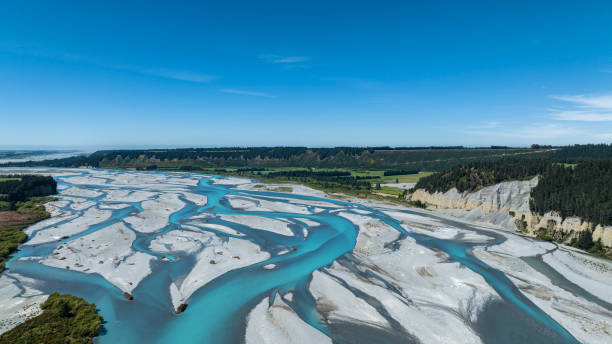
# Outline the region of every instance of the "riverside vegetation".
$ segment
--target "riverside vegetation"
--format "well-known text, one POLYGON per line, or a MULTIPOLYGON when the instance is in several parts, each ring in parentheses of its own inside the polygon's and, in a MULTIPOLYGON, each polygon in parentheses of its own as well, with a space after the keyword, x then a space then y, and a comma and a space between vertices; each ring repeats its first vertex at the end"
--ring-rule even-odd
MULTIPOLYGON (((404 203, 408 191, 380 184, 418 182, 415 188, 433 192, 443 192, 455 187, 460 191, 474 192, 483 187, 510 180, 526 180, 540 175, 540 182, 532 191, 531 210, 539 214, 554 210, 563 217, 576 216, 595 224, 612 225, 612 190, 610 180, 610 166, 612 159, 612 145, 600 144, 588 144, 557 147, 534 145, 528 148, 514 148, 502 146, 467 148, 462 146, 440 147, 350 147, 316 148, 299 147, 201 148, 99 151, 90 155, 34 162, 4 164, 10 166, 100 167, 127 169, 179 171, 239 175, 273 183, 300 183, 331 193, 338 192, 360 197, 394 196, 398 202, 404 203)), ((407 205, 422 207, 427 205, 408 203, 407 205)), ((596 242, 589 249, 598 247, 596 242)))
MULTIPOLYGON (((271 155, 250 155, 248 159, 231 157, 234 152, 223 158, 213 155, 225 153, 216 151, 209 158, 203 157, 204 163, 191 157, 170 159, 172 155, 163 156, 164 153, 129 154, 103 154, 97 165, 93 164, 97 160, 72 160, 73 166, 89 166, 196 172, 238 175, 256 178, 266 182, 298 182, 330 192, 336 191, 359 196, 373 197, 384 190, 380 184, 391 182, 405 182, 421 180, 436 186, 441 175, 449 174, 444 186, 461 184, 461 188, 474 190, 505 180, 526 179, 537 174, 543 177, 548 169, 567 169, 567 173, 572 173, 588 160, 563 160, 554 158, 549 148, 518 149, 496 148, 485 149, 488 155, 482 155, 476 150, 453 148, 443 149, 444 153, 440 153, 435 149, 424 149, 425 153, 415 150, 415 155, 424 154, 419 162, 400 163, 400 158, 394 162, 373 162, 364 160, 364 156, 377 156, 399 154, 393 148, 390 153, 383 150, 355 150, 355 155, 348 160, 335 159, 347 154, 351 150, 338 149, 335 154, 327 155, 316 153, 319 161, 314 161, 310 167, 293 168, 297 154, 284 159, 281 150, 271 155), (429 153, 435 157, 445 156, 455 151, 460 157, 430 163, 425 156, 429 153), (416 165, 430 166, 432 171, 441 171, 429 177, 425 172, 416 173, 416 165), (506 158, 506 155, 518 156, 512 159, 506 158), (272 166, 281 163, 289 166, 272 166), (531 158, 519 159, 519 157, 530 156, 531 158), (238 166, 226 166, 234 164, 238 166), (468 155, 477 152, 472 156, 468 155)), ((588 233, 579 237, 573 244, 598 254, 598 243, 592 241, 592 236, 588 233)), ((92 336, 97 334, 100 328, 95 331, 69 332, 62 330, 60 335, 75 340, 81 340, 75 335, 82 333, 92 336)), ((49 321, 60 320, 68 324, 72 317, 74 326, 79 327, 73 312, 62 313, 71 315, 62 319, 57 313, 55 317, 48 316, 49 321)), ((83 323, 82 329, 95 329, 94 321, 83 323)), ((14 328, 21 333, 29 333, 34 327, 14 328)), ((403 202, 406 191, 398 190, 397 200, 403 202)), ((20 342, 19 337, 12 337, 5 342, 20 342)), ((598 158, 597 163, 605 164, 606 160, 598 158)), ((92 337, 82 339, 87 343, 92 337)), ((49 340, 43 342, 55 343, 49 340)))
POLYGON ((13 252, 17 249, 18 245, 27 240, 27 235, 21 231, 22 229, 36 222, 49 217, 51 215, 44 209, 44 203, 56 199, 48 196, 57 193, 57 185, 55 181, 52 177, 29 175, 6 175, 0 177, 0 273, 5 269, 5 262, 13 252))
MULTIPOLYGON (((48 299, 41 305, 43 312, 39 315, 28 320, 0 336, 0 344, 7 343, 64 343, 77 344, 92 343, 92 338, 98 334, 102 325, 103 318, 96 313, 95 305, 87 303, 84 299, 70 295, 61 295, 57 292, 50 295, 48 299)), ((17 249, 19 245, 27 240, 27 236, 22 229, 50 216, 43 204, 57 199, 50 196, 57 192, 57 184, 52 177, 32 175, 5 175, 0 177, 0 273, 5 269, 5 263, 17 249)))
POLYGON ((96 305, 78 297, 67 294, 61 295, 55 291, 41 306, 43 312, 36 317, 29 319, 0 336, 0 344, 25 343, 68 344, 80 344, 93 343, 92 338, 98 335, 102 327, 103 317, 96 313, 96 305))
POLYGON ((551 147, 514 148, 501 146, 470 148, 459 146, 435 147, 388 147, 344 147, 322 148, 294 147, 255 147, 199 148, 98 151, 90 155, 51 160, 8 163, 2 166, 96 167, 105 168, 174 171, 182 171, 223 174, 236 174, 272 182, 297 182, 329 192, 340 192, 362 197, 376 197, 387 194, 401 200, 404 190, 379 184, 399 182, 404 183, 416 182, 418 178, 431 173, 423 171, 439 171, 464 162, 497 159, 507 156, 539 156, 550 153, 551 147))
MULTIPOLYGON (((612 226, 612 159, 609 158, 612 153, 609 145, 605 151, 601 145, 592 145, 593 153, 584 147, 573 149, 569 152, 577 151, 584 155, 584 159, 577 159, 575 155, 562 153, 563 157, 573 156, 571 159, 554 160, 548 159, 510 159, 462 164, 419 180, 413 189, 423 189, 429 192, 445 192, 455 187, 460 192, 474 192, 484 187, 505 181, 530 179, 539 175, 538 185, 531 190, 530 211, 543 216, 546 212, 556 212, 562 219, 575 216, 594 225, 612 226), (604 159, 603 151, 608 152, 608 158, 604 159)), ((610 250, 604 247, 601 242, 592 240, 592 230, 587 230, 571 241, 571 245, 602 256, 611 257, 610 250)), ((537 233, 540 239, 553 240, 547 228, 542 228, 537 233)))

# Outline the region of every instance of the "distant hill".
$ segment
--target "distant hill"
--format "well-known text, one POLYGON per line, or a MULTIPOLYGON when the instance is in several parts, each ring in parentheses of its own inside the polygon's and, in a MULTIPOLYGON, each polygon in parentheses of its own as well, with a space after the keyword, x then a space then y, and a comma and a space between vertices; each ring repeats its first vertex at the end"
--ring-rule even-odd
POLYGON ((0 164, 11 163, 21 163, 29 161, 36 161, 57 159, 66 158, 77 155, 81 154, 82 152, 71 150, 0 150, 0 164))
POLYGON ((3 166, 36 166, 75 167, 84 166, 114 168, 147 168, 151 169, 168 167, 179 168, 186 166, 197 168, 232 167, 295 167, 393 169, 439 171, 465 162, 497 159, 512 156, 542 157, 553 152, 553 148, 514 148, 498 146, 479 148, 467 148, 459 146, 450 147, 357 147, 312 148, 304 147, 246 147, 161 149, 139 150, 112 150, 98 151, 88 156, 78 156, 61 159, 3 164, 3 166))

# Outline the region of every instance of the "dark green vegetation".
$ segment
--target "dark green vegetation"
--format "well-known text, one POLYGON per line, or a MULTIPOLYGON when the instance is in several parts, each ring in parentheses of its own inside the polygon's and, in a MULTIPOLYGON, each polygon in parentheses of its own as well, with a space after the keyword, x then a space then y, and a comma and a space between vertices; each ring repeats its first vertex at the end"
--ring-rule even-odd
POLYGON ((416 174, 420 172, 417 170, 390 170, 388 171, 384 171, 384 176, 388 176, 403 175, 416 174))
MULTIPOLYGON (((82 343, 92 343, 92 338, 99 333, 103 319, 96 312, 94 304, 87 303, 84 299, 69 295, 61 295, 55 292, 41 306, 44 312, 38 316, 28 320, 0 336, 0 343, 66 343, 75 344, 82 343)), ((47 195, 56 194, 57 184, 52 177, 29 175, 21 176, 0 176, 0 191, 3 199, 0 203, 0 273, 5 269, 5 263, 12 253, 16 251, 19 245, 27 240, 27 236, 22 229, 36 222, 49 217, 49 213, 45 210, 44 203, 56 199, 47 195)))
MULTIPOLYGON (((299 147, 201 148, 136 150, 99 151, 87 156, 77 156, 63 159, 5 164, 4 166, 12 166, 93 167, 148 170, 185 171, 221 174, 235 174, 259 179, 270 182, 298 182, 330 192, 342 192, 364 197, 369 195, 373 185, 388 183, 408 183, 415 182, 427 173, 418 171, 439 171, 458 164, 473 161, 492 160, 510 156, 541 156, 550 152, 550 148, 518 148, 500 147, 467 148, 460 146, 449 147, 350 147, 316 148, 299 147)), ((385 185, 373 190, 378 194, 401 195, 403 190, 385 185)))
POLYGON ((21 163, 9 163, 4 166, 39 166, 70 167, 89 166, 94 167, 154 169, 173 168, 180 169, 187 166, 189 171, 204 168, 275 168, 281 167, 326 168, 397 170, 439 171, 463 162, 498 158, 506 156, 525 155, 539 156, 550 151, 550 148, 517 148, 499 147, 477 148, 451 147, 368 147, 364 148, 348 147, 320 148, 294 147, 252 147, 248 148, 199 148, 99 151, 87 156, 79 156, 62 159, 21 163))
POLYGON ((78 344, 92 343, 92 338, 98 335, 102 326, 103 318, 101 315, 97 314, 95 304, 89 303, 84 299, 67 294, 61 295, 55 291, 41 306, 43 313, 36 317, 29 319, 11 330, 1 335, 0 340, 0 344, 28 343, 65 344, 78 344))
MULTIPOLYGON (((575 216, 592 224, 607 226, 612 225, 612 145, 581 145, 566 147, 556 151, 545 159, 519 158, 503 159, 462 164, 421 179, 415 187, 424 189, 430 192, 445 191, 455 187, 460 191, 472 192, 484 187, 504 181, 529 179, 539 175, 539 183, 531 192, 530 208, 533 212, 541 215, 552 211, 556 212, 563 218, 575 216)), ((612 258, 610 250, 602 246, 601 242, 592 240, 592 229, 571 240, 570 244, 595 254, 612 258)), ((554 224, 549 224, 548 228, 541 228, 535 233, 540 239, 547 240, 564 241, 568 239, 563 233, 553 230, 554 224)), ((526 223, 517 220, 518 229, 526 227, 526 223)))
POLYGON ((5 262, 12 253, 16 251, 19 244, 24 243, 27 239, 27 235, 19 229, 4 227, 0 229, 0 272, 4 271, 5 267, 5 262))
POLYGON ((50 216, 46 211, 43 204, 55 198, 46 196, 56 193, 57 185, 54 179, 50 177, 23 175, 25 176, 0 176, 0 273, 5 269, 5 262, 13 252, 17 250, 18 245, 26 241, 27 237, 22 231, 22 229, 32 224, 50 216))
POLYGON ((538 159, 524 159, 515 158, 511 159, 506 159, 468 163, 459 165, 439 173, 426 177, 420 179, 414 189, 424 189, 430 192, 444 192, 455 187, 461 192, 467 191, 472 192, 476 191, 483 187, 489 186, 503 181, 514 180, 523 180, 532 178, 546 170, 551 164, 548 160, 538 159))
POLYGON ((554 151, 551 155, 551 160, 564 163, 570 163, 574 164, 585 160, 604 159, 608 159, 612 158, 612 144, 588 144, 584 145, 575 145, 564 147, 561 149, 554 151))
POLYGON ((319 169, 285 168, 229 169, 210 169, 205 172, 212 173, 234 175, 251 178, 270 183, 300 183, 330 193, 338 192, 359 197, 371 197, 377 194, 396 197, 402 194, 404 190, 395 187, 379 185, 386 183, 414 183, 420 178, 431 174, 431 172, 421 172, 414 174, 384 176, 385 171, 377 170, 349 169, 319 169))
POLYGON ((570 167, 540 159, 503 159, 501 160, 463 164, 442 172, 423 178, 416 184, 415 189, 421 188, 431 192, 443 192, 455 187, 461 192, 466 191, 472 192, 484 187, 504 181, 529 179, 540 175, 538 185, 532 189, 530 207, 532 211, 541 215, 550 211, 557 211, 562 218, 576 216, 594 224, 612 225, 612 159, 604 160, 588 160, 580 162, 574 167, 570 167))
POLYGON ((285 171, 268 172, 266 175, 258 174, 268 179, 277 180, 293 181, 305 184, 316 184, 325 189, 335 189, 333 188, 361 191, 370 191, 372 183, 368 181, 369 176, 353 176, 350 171, 340 170, 325 170, 321 171, 311 170, 287 170, 285 171))
MULTIPOLYGON (((510 180, 523 180, 554 171, 558 174, 562 173, 566 179, 573 173, 571 169, 576 167, 578 163, 599 160, 612 160, 612 145, 601 144, 595 145, 589 144, 587 145, 575 145, 557 148, 553 149, 547 146, 531 145, 535 149, 542 149, 549 148, 547 152, 538 155, 530 154, 525 154, 519 157, 495 159, 488 159, 458 164, 429 177, 420 179, 415 188, 421 188, 431 192, 439 191, 443 192, 455 187, 461 192, 466 191, 473 192, 483 187, 510 180), (565 169, 562 167, 570 167, 565 169)), ((581 170, 579 178, 587 178, 581 170)))
MULTIPOLYGON (((534 234, 538 239, 546 241, 553 241, 561 243, 567 243, 571 246, 581 249, 595 255, 612 260, 612 249, 604 246, 600 240, 594 241, 593 238, 593 232, 590 230, 586 230, 581 232, 575 237, 572 232, 566 232, 554 229, 554 221, 550 220, 547 227, 542 227, 537 229, 534 234)), ((518 231, 524 231, 528 223, 518 220, 516 220, 518 231)))
POLYGON ((601 240, 593 241, 591 232, 586 231, 580 233, 579 237, 572 239, 570 245, 586 251, 590 253, 604 257, 612 260, 612 250, 607 248, 602 245, 601 240))
POLYGON ((28 201, 11 204, 7 202, 0 202, 0 273, 5 269, 5 262, 13 252, 17 250, 18 245, 27 240, 27 235, 21 231, 22 229, 41 220, 48 218, 50 215, 45 209, 43 204, 49 201, 55 200, 55 198, 49 197, 31 197, 28 201))
MULTIPOLYGON (((276 183, 297 183, 306 185, 332 193, 335 192, 341 192, 354 195, 360 195, 364 196, 370 193, 372 186, 371 180, 375 179, 379 176, 365 175, 357 175, 353 172, 348 170, 330 170, 298 169, 285 168, 281 169, 270 169, 251 171, 246 171, 242 169, 232 171, 230 170, 222 172, 218 170, 216 173, 236 175, 245 177, 254 178, 263 182, 276 183)), ((280 193, 282 189, 278 188, 280 193)))
POLYGON ((0 201, 4 201, 12 203, 24 201, 31 197, 40 196, 46 196, 54 194, 57 192, 57 184, 53 178, 48 176, 26 175, 0 175, 0 201))
POLYGON ((541 173, 542 177, 537 186, 532 190, 530 206, 531 210, 539 214, 543 214, 550 211, 557 211, 562 217, 577 216, 591 223, 605 225, 612 225, 612 160, 581 161, 574 169, 554 164, 550 165, 541 173))
MULTIPOLYGON (((612 260, 612 248, 607 247, 602 244, 601 239, 593 242, 593 232, 588 230, 586 231, 580 232, 578 238, 572 238, 569 245, 583 250, 597 256, 608 259, 612 260)), ((537 237, 542 240, 551 241, 555 241, 561 243, 567 243, 566 238, 557 239, 552 235, 547 234, 543 236, 539 233, 538 233, 537 237)))
POLYGON ((338 192, 361 197, 393 196, 400 202, 404 201, 406 191, 383 184, 419 182, 416 187, 432 191, 445 191, 453 187, 463 191, 475 191, 483 187, 509 180, 524 180, 540 175, 540 184, 533 191, 533 210, 540 214, 547 211, 556 210, 563 216, 579 216, 594 223, 611 224, 610 188, 605 165, 607 160, 612 159, 612 145, 596 145, 577 145, 562 147, 533 145, 529 148, 515 148, 500 146, 469 148, 460 146, 442 147, 350 147, 316 148, 299 147, 201 148, 99 151, 90 155, 35 162, 5 164, 4 166, 40 166, 73 167, 86 166, 95 167, 148 170, 183 171, 238 175, 275 183, 300 183, 332 193, 338 192), (591 174, 584 172, 595 167, 598 172, 591 174), (422 171, 438 171, 434 176, 422 171), (584 168, 589 160, 594 164, 584 168))

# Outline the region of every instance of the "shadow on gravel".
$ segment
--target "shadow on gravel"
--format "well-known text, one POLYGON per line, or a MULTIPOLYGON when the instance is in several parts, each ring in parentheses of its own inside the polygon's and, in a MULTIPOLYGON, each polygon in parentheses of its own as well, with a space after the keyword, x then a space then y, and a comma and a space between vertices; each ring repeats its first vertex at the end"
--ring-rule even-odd
POLYGON ((472 327, 481 338, 484 343, 505 344, 544 343, 552 344, 555 343, 573 343, 533 318, 528 316, 523 312, 512 305, 505 302, 495 301, 487 304, 478 316, 478 320, 472 327))
POLYGON ((351 323, 349 322, 334 321, 327 325, 332 334, 333 342, 336 344, 406 344, 417 344, 421 342, 415 337, 408 334, 393 332, 372 326, 351 323))

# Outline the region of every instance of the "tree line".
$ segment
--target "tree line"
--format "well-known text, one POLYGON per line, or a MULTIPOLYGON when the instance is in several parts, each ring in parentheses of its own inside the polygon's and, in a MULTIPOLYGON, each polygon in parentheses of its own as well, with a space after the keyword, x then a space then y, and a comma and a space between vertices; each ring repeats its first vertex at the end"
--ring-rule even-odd
POLYGON ((33 166, 74 167, 87 166, 91 167, 148 169, 159 168, 179 168, 188 166, 195 170, 199 168, 251 168, 284 167, 327 168, 354 168, 440 171, 461 163, 499 158, 515 154, 542 156, 546 150, 526 148, 513 148, 497 146, 482 148, 467 148, 460 146, 456 147, 354 147, 311 148, 303 147, 264 147, 194 148, 135 150, 110 150, 98 151, 87 156, 77 156, 61 159, 38 161, 8 163, 1 166, 33 166))
POLYGON ((473 192, 487 186, 510 180, 523 180, 528 179, 540 174, 551 164, 548 160, 540 159, 524 159, 515 158, 490 161, 480 161, 459 165, 441 172, 420 179, 413 189, 424 189, 430 192, 444 192, 456 187, 459 192, 473 192))
POLYGON ((414 174, 418 174, 419 172, 419 170, 386 170, 388 171, 384 171, 383 175, 386 176, 401 175, 414 174))
POLYGON ((552 161, 568 163, 576 163, 587 160, 598 159, 608 159, 612 158, 612 144, 584 144, 582 145, 570 145, 554 151, 551 155, 551 159, 552 161))
POLYGON ((278 177, 282 176, 287 177, 310 177, 314 178, 327 177, 346 177, 352 174, 348 171, 321 171, 299 170, 293 170, 289 171, 281 171, 271 172, 266 175, 272 177, 278 177))
POLYGON ((1 193, 0 200, 7 201, 13 203, 26 201, 28 198, 38 196, 46 196, 54 194, 57 192, 57 183, 51 176, 26 175, 5 175, 0 177, 0 179, 8 179, 0 182, 0 195, 1 193))
POLYGON ((551 211, 559 213, 562 218, 576 216, 593 224, 612 225, 612 159, 598 160, 583 160, 574 167, 570 167, 545 159, 501 159, 503 160, 478 162, 463 164, 433 175, 420 179, 413 189, 424 189, 429 192, 446 192, 454 187, 460 192, 474 192, 484 187, 511 180, 525 180, 539 175, 539 183, 531 190, 530 210, 541 215, 551 211))
POLYGON ((282 171, 270 172, 266 174, 258 174, 263 178, 271 179, 273 180, 277 179, 290 181, 294 181, 302 183, 315 184, 326 189, 333 188, 344 188, 352 190, 371 190, 371 182, 365 179, 373 179, 369 176, 352 176, 350 171, 322 171, 300 170, 291 170, 289 171, 282 171))
POLYGON ((530 206, 531 210, 539 214, 543 214, 550 211, 557 211, 562 218, 576 216, 591 223, 605 225, 612 225, 612 159, 607 160, 596 160, 579 162, 574 168, 568 168, 558 164, 551 164, 543 171, 537 186, 532 189, 530 206))

